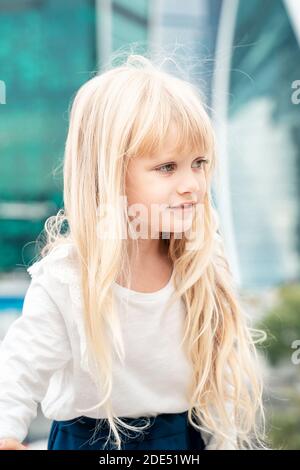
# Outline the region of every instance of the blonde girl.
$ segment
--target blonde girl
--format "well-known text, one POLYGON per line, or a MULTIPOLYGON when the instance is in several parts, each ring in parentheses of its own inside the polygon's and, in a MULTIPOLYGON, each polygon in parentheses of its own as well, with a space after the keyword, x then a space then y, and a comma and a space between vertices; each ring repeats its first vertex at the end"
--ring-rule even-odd
POLYGON ((197 86, 163 70, 146 56, 130 54, 122 64, 108 68, 82 85, 73 101, 64 159, 64 208, 45 222, 47 238, 39 259, 28 270, 32 278, 25 297, 22 315, 11 326, 1 345, 0 382, 0 438, 7 440, 2 448, 25 449, 23 442, 40 401, 45 416, 53 421, 48 442, 48 449, 247 449, 266 448, 262 374, 255 344, 264 334, 250 327, 250 320, 242 307, 223 248, 216 210, 212 204, 211 186, 216 162, 214 130, 197 86))

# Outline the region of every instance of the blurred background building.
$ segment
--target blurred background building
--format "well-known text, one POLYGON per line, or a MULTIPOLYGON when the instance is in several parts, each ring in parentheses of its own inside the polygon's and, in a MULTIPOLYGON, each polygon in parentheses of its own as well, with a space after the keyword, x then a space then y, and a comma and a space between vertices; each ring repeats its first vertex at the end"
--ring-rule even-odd
MULTIPOLYGON (((193 81, 202 91, 217 132, 219 166, 213 190, 221 221, 227 252, 236 281, 258 318, 281 300, 281 286, 297 285, 297 289, 276 313, 277 317, 281 315, 284 329, 284 310, 289 304, 289 325, 293 325, 292 332, 285 336, 285 353, 296 334, 300 339, 300 318, 293 323, 290 315, 298 315, 300 304, 298 283, 300 274, 300 134, 299 105, 292 102, 293 82, 300 79, 300 5, 296 0, 173 0, 0 0, 0 81, 5 84, 5 100, 0 99, 0 331, 2 338, 13 320, 21 313, 23 300, 29 281, 26 269, 36 255, 35 241, 42 230, 45 220, 63 206, 62 193, 62 165, 70 102, 79 87, 95 73, 107 64, 115 51, 147 52, 173 58, 179 66, 166 59, 165 69, 193 81)), ((50 425, 40 414, 30 429, 29 442, 45 436, 50 425)), ((300 432, 290 445, 300 446, 300 432)), ((290 375, 295 374, 295 365, 290 375)))

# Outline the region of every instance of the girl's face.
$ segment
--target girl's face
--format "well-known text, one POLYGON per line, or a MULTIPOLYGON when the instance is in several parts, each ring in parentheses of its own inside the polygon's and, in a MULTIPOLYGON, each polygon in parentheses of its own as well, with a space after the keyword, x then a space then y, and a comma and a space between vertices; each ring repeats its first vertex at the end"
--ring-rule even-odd
POLYGON ((156 155, 149 157, 134 157, 129 162, 126 177, 126 192, 129 218, 138 234, 146 234, 140 238, 158 238, 159 232, 180 233, 190 228, 195 211, 202 208, 206 191, 206 180, 204 167, 208 158, 203 154, 186 153, 179 155, 172 150, 172 136, 174 141, 172 131, 160 155, 156 155), (190 201, 198 203, 191 208, 185 209, 179 208, 175 209, 169 208, 190 201))

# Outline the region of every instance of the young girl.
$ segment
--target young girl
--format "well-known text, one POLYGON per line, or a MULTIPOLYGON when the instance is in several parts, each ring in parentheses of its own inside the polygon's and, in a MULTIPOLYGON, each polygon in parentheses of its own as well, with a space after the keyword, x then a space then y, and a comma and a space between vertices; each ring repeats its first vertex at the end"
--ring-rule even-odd
POLYGON ((40 402, 44 415, 53 420, 47 449, 138 449, 147 450, 246 449, 265 448, 264 433, 263 382, 252 329, 240 304, 218 230, 218 217, 212 203, 211 182, 216 162, 213 128, 197 88, 189 82, 166 73, 145 56, 130 55, 126 62, 88 80, 77 92, 72 106, 64 159, 64 210, 46 221, 47 242, 41 252, 42 256, 28 270, 32 278, 25 297, 22 315, 10 327, 1 345, 0 368, 0 439, 6 439, 1 449, 24 449, 23 443, 40 402))

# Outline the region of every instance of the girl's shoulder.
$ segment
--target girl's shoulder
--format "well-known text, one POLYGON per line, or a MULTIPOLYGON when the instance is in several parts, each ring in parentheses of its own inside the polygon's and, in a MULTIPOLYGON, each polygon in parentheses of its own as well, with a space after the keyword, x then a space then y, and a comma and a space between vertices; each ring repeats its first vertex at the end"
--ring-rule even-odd
POLYGON ((54 283, 54 286, 58 284, 67 286, 75 301, 80 302, 79 291, 80 279, 79 275, 78 256, 75 245, 71 242, 66 242, 56 246, 52 250, 39 260, 35 262, 29 267, 26 269, 33 280, 41 280, 41 282, 47 283, 48 287, 54 283), (74 296, 74 292, 78 294, 74 296))
POLYGON ((79 257, 75 245, 71 242, 65 243, 58 245, 42 258, 27 268, 27 272, 31 275, 32 281, 42 285, 60 309, 63 316, 69 320, 65 322, 69 328, 75 328, 79 335, 79 340, 81 355, 81 367, 88 372, 90 367, 87 349, 87 344, 82 313, 83 311, 83 303, 81 291, 80 273, 79 266, 79 257))
POLYGON ((73 243, 69 242, 67 243, 63 243, 52 248, 50 252, 27 268, 27 272, 29 273, 32 278, 45 271, 46 270, 52 270, 57 274, 57 267, 60 275, 64 274, 59 269, 62 268, 65 270, 70 270, 75 267, 76 259, 77 261, 75 246, 73 243))

